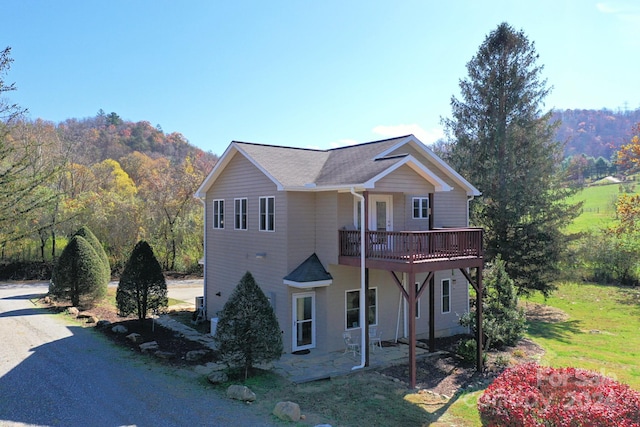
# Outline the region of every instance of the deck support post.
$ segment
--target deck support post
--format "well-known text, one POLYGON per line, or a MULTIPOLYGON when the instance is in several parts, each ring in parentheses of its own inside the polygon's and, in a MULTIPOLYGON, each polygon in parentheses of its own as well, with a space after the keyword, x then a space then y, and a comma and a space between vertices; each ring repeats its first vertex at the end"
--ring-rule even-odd
POLYGON ((435 275, 432 276, 429 282, 429 352, 435 352, 435 275))
POLYGON ((410 381, 410 386, 413 390, 416 386, 416 373, 417 369, 416 362, 416 346, 417 342, 416 335, 416 321, 415 317, 416 313, 416 299, 415 276, 415 272, 411 271, 408 273, 409 278, 409 284, 408 288, 409 292, 408 310, 409 324, 409 359, 410 381))

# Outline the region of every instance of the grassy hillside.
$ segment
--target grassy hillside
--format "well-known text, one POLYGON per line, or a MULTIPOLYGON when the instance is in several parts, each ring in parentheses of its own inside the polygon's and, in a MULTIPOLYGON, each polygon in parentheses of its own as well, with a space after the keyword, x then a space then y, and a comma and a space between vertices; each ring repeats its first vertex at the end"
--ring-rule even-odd
POLYGON ((615 218, 615 203, 619 194, 619 184, 610 184, 608 185, 599 185, 587 187, 572 197, 571 202, 583 202, 582 213, 566 230, 570 233, 580 232, 592 230, 597 231, 609 225, 615 218))

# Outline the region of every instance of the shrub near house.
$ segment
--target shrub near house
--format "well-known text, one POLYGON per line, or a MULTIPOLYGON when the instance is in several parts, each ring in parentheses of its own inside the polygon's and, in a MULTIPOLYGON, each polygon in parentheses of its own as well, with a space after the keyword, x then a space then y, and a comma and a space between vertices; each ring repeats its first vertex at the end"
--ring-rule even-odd
POLYGON ((477 402, 483 425, 488 426, 559 426, 640 427, 640 394, 625 385, 591 371, 572 368, 563 368, 557 369, 530 363, 508 369, 493 382, 477 402))

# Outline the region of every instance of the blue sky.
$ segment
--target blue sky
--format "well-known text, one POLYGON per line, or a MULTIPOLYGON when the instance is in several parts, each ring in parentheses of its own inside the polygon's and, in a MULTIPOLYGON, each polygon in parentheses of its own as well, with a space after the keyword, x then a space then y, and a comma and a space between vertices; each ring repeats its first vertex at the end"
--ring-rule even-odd
POLYGON ((0 48, 11 45, 14 62, 4 81, 16 83, 18 90, 10 94, 10 99, 29 109, 30 117, 53 121, 94 116, 100 108, 132 121, 146 120, 168 132, 181 132, 193 145, 220 155, 232 140, 305 147, 326 148, 412 133, 428 144, 441 136, 440 118, 451 115, 450 98, 459 94, 458 81, 467 76, 466 64, 476 53, 486 36, 503 21, 522 31, 535 43, 544 76, 554 88, 544 108, 591 108, 640 108, 640 3, 634 0, 596 2, 583 0, 495 1, 347 1, 150 1, 146 0, 74 1, 15 0, 2 5, 3 21, 0 48))

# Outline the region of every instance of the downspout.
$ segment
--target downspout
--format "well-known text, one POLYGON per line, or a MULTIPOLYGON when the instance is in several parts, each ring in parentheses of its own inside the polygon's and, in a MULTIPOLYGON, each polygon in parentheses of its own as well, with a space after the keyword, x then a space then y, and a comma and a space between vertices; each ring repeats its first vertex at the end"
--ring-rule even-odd
POLYGON ((365 199, 363 195, 357 194, 352 186, 350 192, 360 200, 360 254, 361 282, 359 298, 359 314, 360 316, 359 321, 361 332, 361 342, 360 347, 361 361, 360 365, 354 366, 353 365, 352 370, 364 368, 366 360, 365 359, 366 342, 365 331, 365 317, 367 309, 365 306, 365 230, 365 199))

